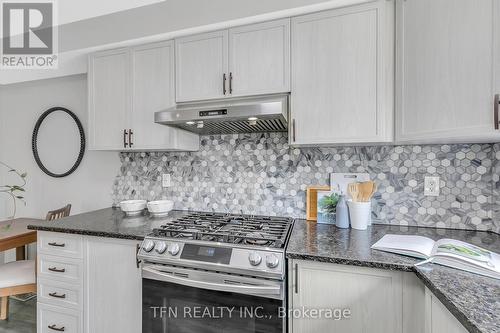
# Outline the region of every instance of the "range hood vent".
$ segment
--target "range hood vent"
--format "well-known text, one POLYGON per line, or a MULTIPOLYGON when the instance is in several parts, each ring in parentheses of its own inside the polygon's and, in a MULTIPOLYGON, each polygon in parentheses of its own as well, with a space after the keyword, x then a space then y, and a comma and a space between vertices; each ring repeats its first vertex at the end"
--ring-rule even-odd
POLYGON ((285 95, 263 97, 233 100, 196 104, 183 104, 176 107, 155 113, 155 122, 161 124, 179 128, 202 135, 219 134, 248 133, 275 132, 286 132, 288 128, 288 96, 285 95))

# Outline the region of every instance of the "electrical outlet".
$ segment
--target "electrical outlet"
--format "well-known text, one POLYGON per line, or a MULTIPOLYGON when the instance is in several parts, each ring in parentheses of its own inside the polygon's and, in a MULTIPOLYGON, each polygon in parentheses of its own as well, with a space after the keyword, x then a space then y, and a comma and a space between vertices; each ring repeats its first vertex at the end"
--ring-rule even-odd
POLYGON ((170 187, 171 185, 171 175, 169 174, 162 174, 162 186, 163 188, 170 187))
POLYGON ((440 178, 438 177, 432 177, 426 176, 424 182, 424 196, 439 196, 440 188, 440 178))

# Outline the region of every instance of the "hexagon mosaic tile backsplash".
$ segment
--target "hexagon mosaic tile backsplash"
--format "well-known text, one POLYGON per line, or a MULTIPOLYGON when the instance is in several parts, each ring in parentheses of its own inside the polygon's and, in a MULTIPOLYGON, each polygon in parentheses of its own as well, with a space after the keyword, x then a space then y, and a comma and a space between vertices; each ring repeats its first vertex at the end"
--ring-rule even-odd
POLYGON ((498 190, 500 183, 497 171, 500 171, 500 146, 489 144, 402 146, 340 147, 330 148, 293 148, 288 145, 286 133, 268 133, 207 136, 201 137, 199 152, 170 152, 120 153, 122 165, 113 187, 113 200, 115 204, 126 199, 173 199, 177 209, 268 215, 279 215, 305 218, 305 190, 308 185, 328 185, 330 172, 368 172, 378 184, 378 190, 374 197, 372 219, 376 223, 500 231, 500 224, 494 215, 500 215, 498 190), (428 175, 440 176, 441 190, 439 197, 425 197, 423 189, 424 177, 428 175), (161 175, 169 172, 172 176, 172 187, 162 188, 161 175))

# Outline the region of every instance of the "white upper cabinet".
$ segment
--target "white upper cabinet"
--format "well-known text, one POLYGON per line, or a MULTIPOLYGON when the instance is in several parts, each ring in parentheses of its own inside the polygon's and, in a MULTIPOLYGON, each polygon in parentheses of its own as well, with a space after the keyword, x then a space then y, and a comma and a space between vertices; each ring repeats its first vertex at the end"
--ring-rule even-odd
POLYGON ((290 92, 290 18, 274 21, 229 29, 229 93, 233 96, 239 96, 290 92))
POLYGON ((89 143, 90 149, 114 149, 117 147, 123 147, 124 131, 128 125, 129 121, 130 106, 129 79, 128 75, 129 53, 127 49, 120 49, 102 52, 90 58, 88 76, 89 114, 89 143))
POLYGON ((176 102, 185 102, 267 94, 289 92, 290 88, 290 19, 273 21, 176 39, 175 43, 176 53, 176 102))
POLYGON ((176 56, 176 101, 180 102, 221 98, 227 96, 228 78, 228 30, 214 32, 177 39, 175 40, 176 56))
POLYGON ((483 142, 500 141, 500 132, 495 127, 494 103, 495 95, 500 93, 500 0, 397 0, 397 71, 396 138, 398 142, 422 143, 471 142, 483 142))
POLYGON ((168 41, 134 48, 131 53, 132 77, 132 101, 131 126, 134 132, 132 149, 151 150, 157 149, 183 147, 189 150, 197 150, 199 143, 198 136, 170 127, 154 123, 154 113, 175 106, 174 61, 174 41, 168 41))
POLYGON ((177 129, 154 123, 154 113, 175 105, 174 98, 175 94, 174 75, 174 46, 172 40, 138 47, 101 52, 91 55, 89 59, 89 118, 90 150, 180 150, 191 151, 199 149, 199 136, 177 129))
POLYGON ((290 143, 294 145, 310 145, 388 142, 393 140, 393 101, 394 1, 380 0, 365 4, 296 17, 292 19, 292 82, 290 143))

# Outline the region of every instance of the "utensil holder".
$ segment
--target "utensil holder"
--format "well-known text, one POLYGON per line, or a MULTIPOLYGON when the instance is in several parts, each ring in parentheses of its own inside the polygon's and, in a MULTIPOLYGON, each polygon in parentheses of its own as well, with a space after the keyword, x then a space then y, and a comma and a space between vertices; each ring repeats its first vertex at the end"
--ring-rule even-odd
POLYGON ((353 229, 362 230, 366 230, 368 226, 369 219, 371 214, 371 202, 357 202, 349 201, 348 203, 351 226, 353 229))

